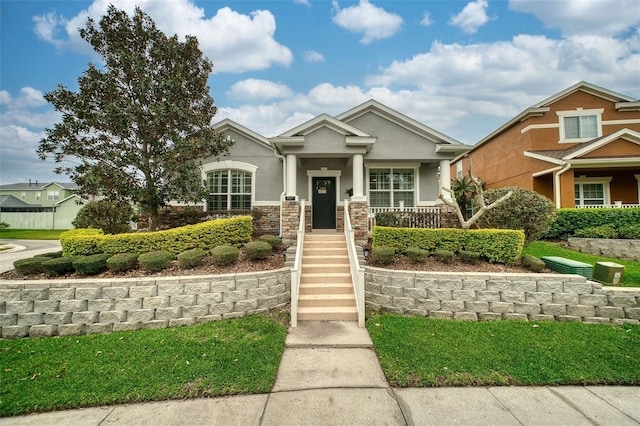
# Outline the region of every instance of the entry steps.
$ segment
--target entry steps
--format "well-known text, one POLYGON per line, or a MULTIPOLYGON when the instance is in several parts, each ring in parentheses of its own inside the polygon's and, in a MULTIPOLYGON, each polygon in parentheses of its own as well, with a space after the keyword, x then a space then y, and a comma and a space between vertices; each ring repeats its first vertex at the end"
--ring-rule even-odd
POLYGON ((335 232, 313 232, 305 234, 304 245, 302 256, 300 282, 298 302, 298 320, 333 321, 357 321, 357 311, 350 270, 349 260, 345 235, 335 232))

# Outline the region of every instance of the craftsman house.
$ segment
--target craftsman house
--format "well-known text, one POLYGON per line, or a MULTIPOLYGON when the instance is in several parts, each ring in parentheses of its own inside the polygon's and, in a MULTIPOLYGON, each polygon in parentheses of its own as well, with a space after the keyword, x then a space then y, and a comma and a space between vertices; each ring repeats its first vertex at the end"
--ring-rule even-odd
POLYGON ((211 158, 202 165, 202 176, 209 193, 205 207, 209 211, 231 209, 256 209, 262 212, 264 221, 270 221, 279 232, 283 227, 282 210, 284 204, 304 201, 307 216, 306 227, 308 231, 315 229, 342 230, 345 200, 365 206, 368 214, 378 209, 420 209, 439 205, 440 186, 450 183, 450 160, 471 148, 374 100, 370 100, 337 116, 322 114, 276 137, 266 138, 227 118, 214 126, 235 142, 228 155, 218 160, 211 158))
POLYGON ((635 99, 586 82, 580 82, 530 107, 481 140, 467 153, 456 158, 452 163, 451 173, 458 178, 467 172, 469 158, 472 162, 472 172, 486 183, 488 188, 517 186, 533 190, 553 200, 558 208, 623 206, 638 206, 640 202, 640 101, 635 99))

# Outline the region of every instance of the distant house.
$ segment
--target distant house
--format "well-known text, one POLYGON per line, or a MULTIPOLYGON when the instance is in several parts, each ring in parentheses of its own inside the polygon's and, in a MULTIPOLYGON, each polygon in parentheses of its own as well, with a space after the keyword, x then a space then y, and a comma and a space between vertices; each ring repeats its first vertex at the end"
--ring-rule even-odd
POLYGON ((452 163, 451 175, 460 177, 467 172, 468 160, 472 160, 472 172, 486 183, 488 188, 517 186, 533 190, 553 200, 558 208, 622 206, 637 206, 640 202, 640 100, 585 82, 580 82, 530 107, 481 140, 466 155, 457 157, 452 163))
POLYGON ((450 160, 470 147, 374 100, 370 100, 336 116, 322 114, 278 136, 267 138, 229 119, 213 126, 234 142, 229 154, 219 160, 212 158, 205 160, 202 167, 202 178, 209 192, 204 209, 208 211, 244 209, 260 209, 264 219, 274 224, 275 232, 290 221, 281 217, 283 205, 292 200, 304 200, 307 214, 307 229, 342 229, 345 199, 357 204, 371 213, 383 209, 417 209, 439 206, 440 186, 449 184, 450 160))
POLYGON ((76 194, 77 186, 72 183, 40 183, 34 182, 0 185, 0 222, 8 223, 12 229, 73 229, 72 223, 81 207, 88 202, 76 194))

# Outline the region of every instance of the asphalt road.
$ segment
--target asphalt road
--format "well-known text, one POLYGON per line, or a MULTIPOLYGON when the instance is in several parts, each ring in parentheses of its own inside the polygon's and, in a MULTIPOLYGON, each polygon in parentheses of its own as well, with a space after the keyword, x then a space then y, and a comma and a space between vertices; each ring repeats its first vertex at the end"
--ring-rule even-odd
POLYGON ((0 243, 4 245, 8 244, 16 247, 10 250, 0 251, 0 273, 14 269, 12 264, 17 260, 32 257, 39 254, 50 252, 60 251, 61 248, 59 240, 16 240, 0 239, 0 243))

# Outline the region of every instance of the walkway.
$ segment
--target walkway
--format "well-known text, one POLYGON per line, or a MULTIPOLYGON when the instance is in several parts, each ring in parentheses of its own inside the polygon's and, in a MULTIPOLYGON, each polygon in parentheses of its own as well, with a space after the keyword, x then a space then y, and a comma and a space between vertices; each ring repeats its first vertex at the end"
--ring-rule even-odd
POLYGON ((366 329, 358 328, 356 322, 318 322, 308 321, 289 331, 286 347, 273 391, 269 394, 124 405, 64 411, 11 418, 0 418, 0 425, 27 425, 31 426, 58 425, 72 426, 79 425, 294 425, 542 425, 640 425, 640 387, 620 387, 616 386, 427 388, 394 389, 389 387, 379 364, 366 329))

